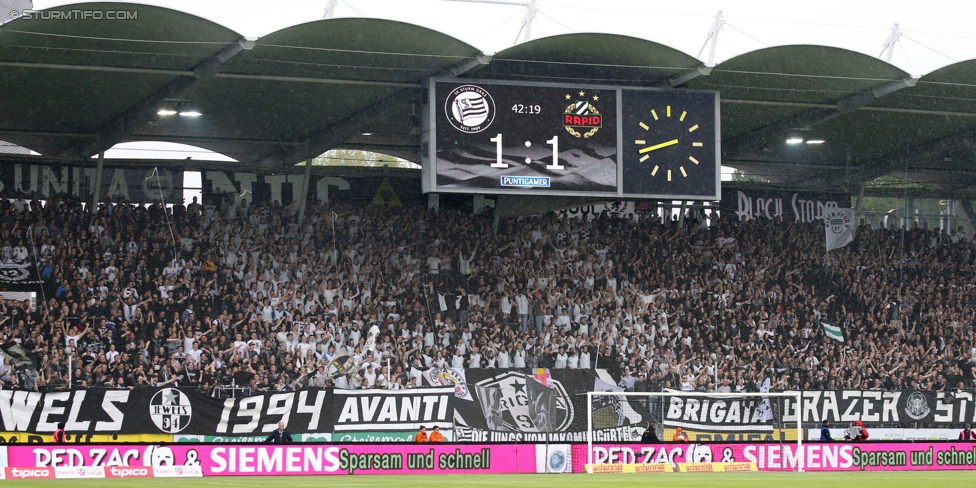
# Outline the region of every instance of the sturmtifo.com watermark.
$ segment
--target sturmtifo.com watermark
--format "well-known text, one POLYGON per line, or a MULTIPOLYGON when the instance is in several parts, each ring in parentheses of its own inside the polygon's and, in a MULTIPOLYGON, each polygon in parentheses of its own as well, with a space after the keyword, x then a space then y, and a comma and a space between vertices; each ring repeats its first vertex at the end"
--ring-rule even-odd
POLYGON ((33 10, 11 11, 9 14, 10 19, 39 20, 106 20, 110 21, 129 20, 138 20, 138 10, 94 10, 74 9, 66 10, 50 9, 48 10, 35 11, 33 10))

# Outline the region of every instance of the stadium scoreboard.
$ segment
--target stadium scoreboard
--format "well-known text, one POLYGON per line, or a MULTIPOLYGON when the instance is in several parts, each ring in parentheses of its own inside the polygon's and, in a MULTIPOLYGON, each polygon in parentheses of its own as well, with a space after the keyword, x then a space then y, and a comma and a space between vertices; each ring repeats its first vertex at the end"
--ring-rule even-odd
POLYGON ((428 84, 422 118, 423 192, 444 193, 520 194, 699 200, 720 200, 720 120, 718 91, 667 90, 591 85, 547 84, 431 78, 428 84))

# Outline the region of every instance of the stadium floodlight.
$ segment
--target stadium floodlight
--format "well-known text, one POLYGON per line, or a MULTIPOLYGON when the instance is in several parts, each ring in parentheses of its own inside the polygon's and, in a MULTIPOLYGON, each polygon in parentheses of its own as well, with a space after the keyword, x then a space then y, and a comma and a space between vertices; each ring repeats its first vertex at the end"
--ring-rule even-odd
MULTIPOLYGON (((746 392, 710 393, 691 391, 665 391, 661 392, 587 392, 587 438, 586 473, 594 473, 594 441, 601 442, 600 435, 605 428, 616 426, 620 419, 627 416, 619 414, 628 409, 646 409, 650 412, 662 413, 663 417, 650 413, 652 418, 659 419, 664 427, 694 427, 695 411, 699 421, 710 420, 699 424, 701 438, 690 438, 688 446, 703 445, 712 439, 733 438, 758 427, 768 429, 768 435, 773 435, 778 431, 782 442, 788 442, 795 447, 784 446, 784 455, 790 458, 789 464, 795 463, 795 471, 804 472, 805 461, 802 424, 802 393, 798 391, 784 392, 746 392), (769 413, 769 420, 757 425, 757 409, 769 413), (733 409, 740 413, 732 416, 733 409), (713 422, 717 416, 721 422, 713 422)), ((689 463, 698 462, 692 458, 689 463)))

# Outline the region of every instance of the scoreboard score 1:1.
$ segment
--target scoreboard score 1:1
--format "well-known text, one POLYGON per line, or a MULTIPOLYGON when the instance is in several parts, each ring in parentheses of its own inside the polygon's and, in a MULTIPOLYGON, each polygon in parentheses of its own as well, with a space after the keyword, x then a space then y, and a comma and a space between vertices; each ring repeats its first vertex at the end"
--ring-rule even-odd
POLYGON ((686 92, 639 90, 604 86, 536 84, 487 81, 431 79, 424 115, 423 188, 425 192, 641 197, 671 197, 673 190, 696 199, 718 199, 717 119, 717 95, 713 92, 686 92), (690 107, 696 112, 689 119, 687 110, 681 115, 654 125, 637 120, 644 114, 628 114, 628 104, 643 110, 652 105, 670 118, 669 94, 681 95, 682 107, 690 107), (697 121, 693 136, 674 137, 676 130, 688 130, 683 121, 697 121), (695 158, 695 163, 667 162, 680 152, 695 158), (622 121, 640 125, 621 127, 622 121), (668 178, 656 178, 659 171, 668 178))

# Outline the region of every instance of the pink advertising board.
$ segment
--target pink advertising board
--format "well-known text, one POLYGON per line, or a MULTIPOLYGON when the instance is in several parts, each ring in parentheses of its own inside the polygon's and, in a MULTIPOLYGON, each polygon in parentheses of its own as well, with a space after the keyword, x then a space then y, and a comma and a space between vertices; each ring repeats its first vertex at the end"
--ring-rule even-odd
MULTIPOLYGON (((935 442, 895 443, 881 442, 855 443, 811 443, 803 443, 804 469, 808 471, 956 470, 976 470, 976 442, 935 442)), ((795 443, 749 443, 733 444, 711 443, 706 444, 684 443, 665 444, 594 444, 594 464, 674 463, 697 462, 755 462, 760 471, 791 471, 797 469, 799 454, 795 443)), ((576 444, 572 451, 573 472, 583 472, 587 459, 587 444, 576 444)))
POLYGON ((275 445, 201 445, 181 444, 159 445, 63 445, 7 445, 7 465, 19 467, 140 466, 166 466, 171 465, 200 466, 205 476, 242 475, 422 474, 489 474, 536 473, 536 449, 534 444, 513 445, 402 444, 382 445, 360 444, 337 445, 307 444, 275 445))

